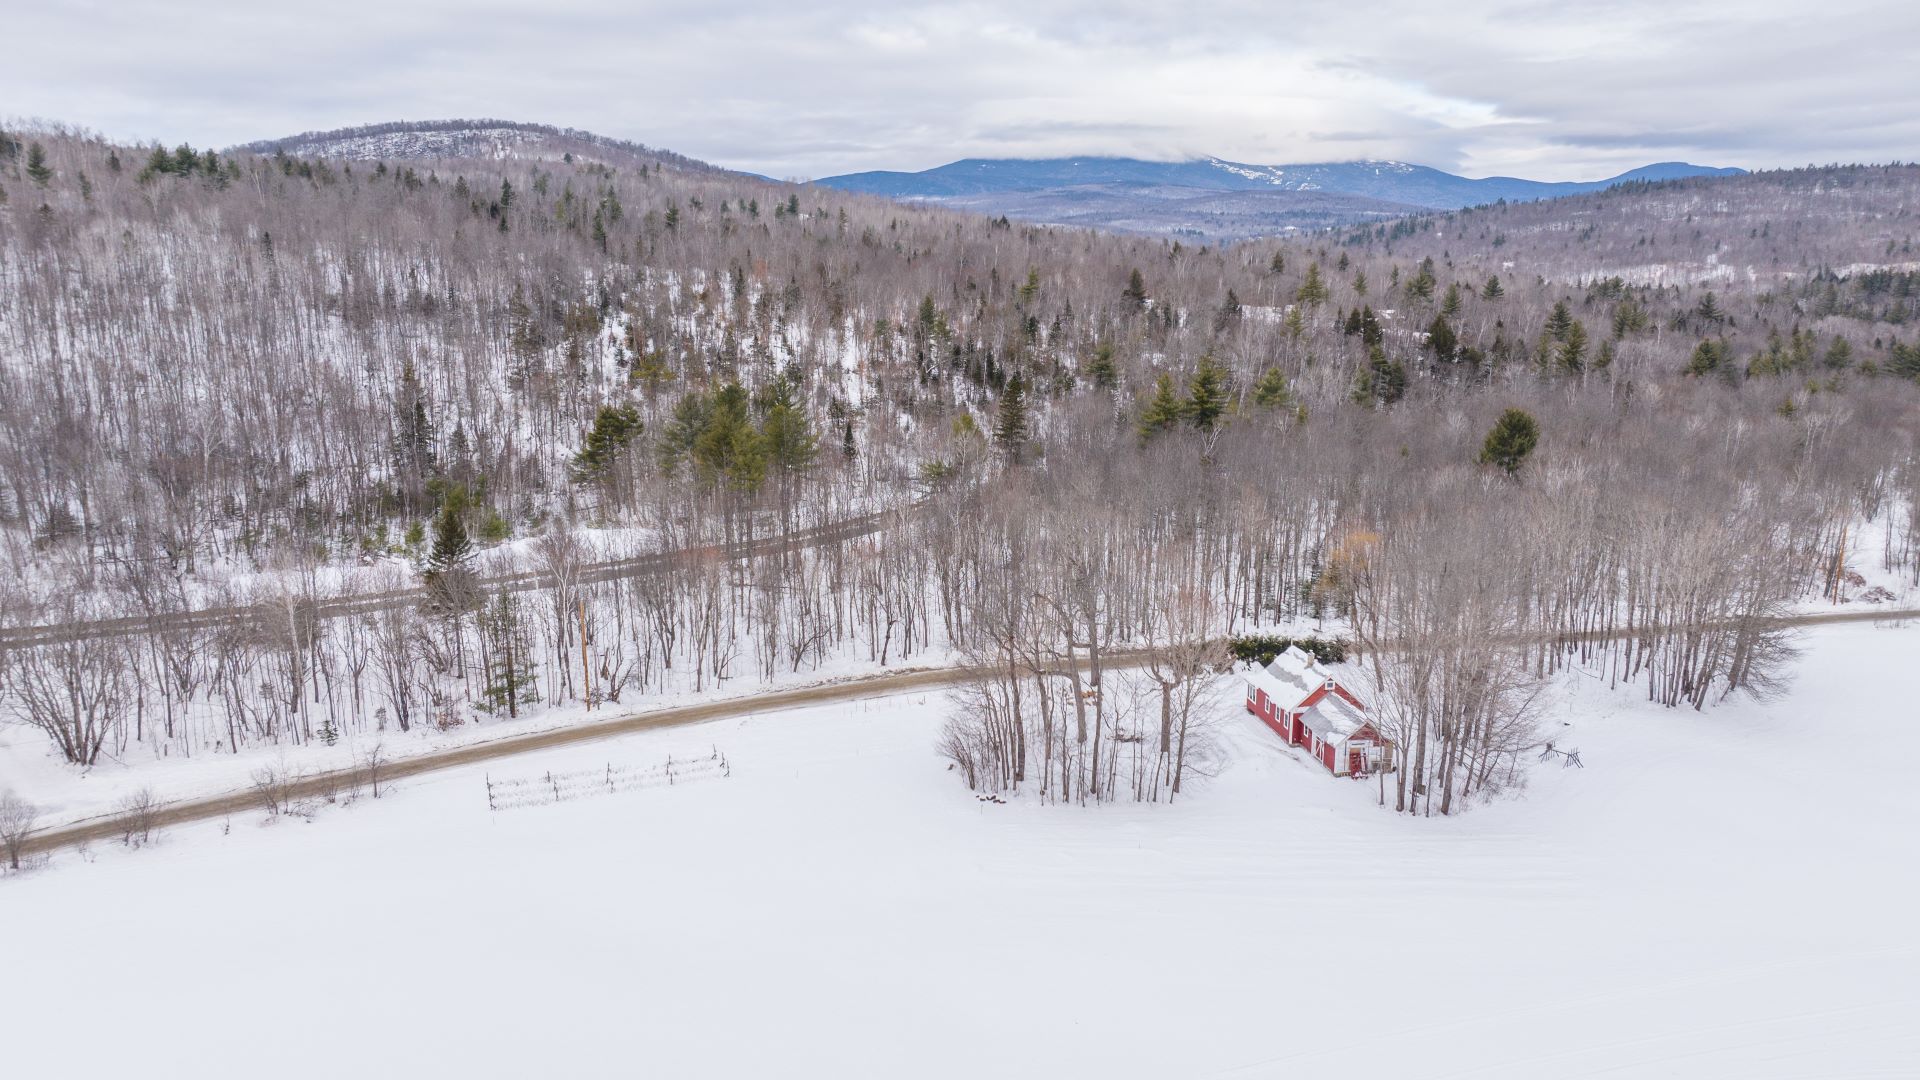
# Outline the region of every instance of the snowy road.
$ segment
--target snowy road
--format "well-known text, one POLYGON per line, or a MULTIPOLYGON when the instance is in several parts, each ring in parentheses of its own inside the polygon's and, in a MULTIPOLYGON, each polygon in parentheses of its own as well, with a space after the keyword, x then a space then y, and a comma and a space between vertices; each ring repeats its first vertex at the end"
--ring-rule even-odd
MULTIPOLYGON (((962 675, 960 669, 945 667, 898 670, 833 682, 620 715, 578 724, 391 759, 380 766, 381 782, 553 748, 611 738, 638 731, 700 723, 759 712, 951 685, 962 675)), ((258 809, 261 797, 249 788, 168 803, 157 812, 155 826, 175 826, 258 809)), ((118 816, 106 816, 45 829, 30 839, 24 851, 32 855, 121 836, 125 828, 118 816)), ((1887 624, 1920 617, 1920 609, 1829 612, 1801 615, 1783 621, 1802 627, 1868 622, 1887 624)), ((326 794, 354 781, 353 769, 317 772, 300 778, 287 788, 287 796, 298 800, 326 794)), ((1102 662, 1117 669, 1139 662, 1139 653, 1128 650, 1110 651, 1102 662)))
POLYGON ((515 775, 652 764, 724 750, 731 777, 493 813, 486 805, 486 764, 446 769, 306 820, 251 812, 175 829, 139 852, 106 844, 0 883, 7 1068, 24 1077, 334 1078, 347 1075, 817 1077, 1664 1078, 1836 1080, 1920 1075, 1920 938, 1911 915, 1920 804, 1902 794, 1899 769, 1920 750, 1920 670, 1911 663, 1920 629, 1853 625, 1810 632, 1785 699, 1668 710, 1575 672, 1557 681, 1544 718, 1585 752, 1584 770, 1535 763, 1525 791, 1450 819, 1407 819, 1376 808, 1371 785, 1332 780, 1227 701, 1218 712, 1227 767, 1173 805, 1072 807, 978 803, 934 750, 947 704, 931 690, 800 706, 553 748, 515 760, 515 775))
MULTIPOLYGON (((801 530, 786 535, 762 536, 749 541, 682 549, 588 564, 579 572, 579 583, 586 584, 651 574, 711 557, 735 560, 797 547, 823 546, 877 533, 897 523, 902 511, 888 510, 801 530)), ((228 625, 260 617, 264 609, 253 605, 230 605, 94 620, 0 628, 0 648, 15 648, 66 641, 228 625)), ((321 598, 314 602, 315 617, 333 618, 374 612, 419 603, 424 593, 420 587, 321 598)), ((543 570, 483 577, 478 586, 490 592, 517 592, 552 587, 553 576, 543 570)))

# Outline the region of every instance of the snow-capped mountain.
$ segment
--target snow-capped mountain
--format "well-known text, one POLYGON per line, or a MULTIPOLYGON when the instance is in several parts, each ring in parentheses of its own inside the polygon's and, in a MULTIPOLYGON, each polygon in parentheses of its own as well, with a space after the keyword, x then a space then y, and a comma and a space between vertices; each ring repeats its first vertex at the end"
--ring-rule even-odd
POLYGON ((816 180, 822 186, 902 198, 935 199, 1113 184, 1143 184, 1200 191, 1307 191, 1356 196, 1428 208, 1455 208, 1499 201, 1524 201, 1583 193, 1630 181, 1738 174, 1744 170, 1704 167, 1680 162, 1659 163, 1600 180, 1584 182, 1547 182, 1508 177, 1468 178, 1433 168, 1396 161, 1362 161, 1258 166, 1211 157, 1179 162, 1156 162, 1125 158, 1079 157, 1052 159, 966 159, 920 172, 864 172, 816 180))

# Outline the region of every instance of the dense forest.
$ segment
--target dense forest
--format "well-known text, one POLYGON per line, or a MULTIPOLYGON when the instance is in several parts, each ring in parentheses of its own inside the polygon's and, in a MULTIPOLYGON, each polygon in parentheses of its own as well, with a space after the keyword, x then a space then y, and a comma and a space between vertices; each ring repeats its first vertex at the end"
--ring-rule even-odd
POLYGON ((1350 638, 1397 756, 1382 799, 1406 812, 1443 813, 1514 780, 1540 679, 1573 662, 1674 707, 1771 690, 1790 645, 1774 618, 1807 598, 1849 599, 1860 568, 1920 581, 1920 267, 1911 247, 1920 166, 1828 168, 1630 186, 1554 202, 1486 207, 1310 236, 1210 247, 1032 226, 735 175, 632 146, 573 138, 502 157, 363 160, 111 144, 83 133, 39 128, 0 135, 0 709, 76 766, 421 730, 945 651, 972 664, 942 748, 972 785, 1072 802, 1167 798, 1208 761, 1206 689, 1235 631, 1307 621, 1350 638))

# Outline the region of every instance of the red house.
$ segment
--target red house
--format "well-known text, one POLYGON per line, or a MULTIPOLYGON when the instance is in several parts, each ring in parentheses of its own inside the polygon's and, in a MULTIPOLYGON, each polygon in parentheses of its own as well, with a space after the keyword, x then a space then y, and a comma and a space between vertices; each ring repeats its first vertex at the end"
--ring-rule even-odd
POLYGON ((1368 718, 1364 704, 1308 653, 1293 645, 1264 667, 1253 667, 1247 674, 1247 709, 1291 745, 1305 749, 1334 775, 1359 777, 1370 774, 1382 765, 1384 742, 1368 718))

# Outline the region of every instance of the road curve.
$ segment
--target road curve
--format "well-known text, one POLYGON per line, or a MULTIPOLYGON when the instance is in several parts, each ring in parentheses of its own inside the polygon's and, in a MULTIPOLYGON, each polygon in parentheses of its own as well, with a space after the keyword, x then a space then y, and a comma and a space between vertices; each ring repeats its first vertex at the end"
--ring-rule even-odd
MULTIPOLYGON (((533 751, 596 741, 651 729, 689 725, 764 711, 843 701, 880 694, 943 687, 957 682, 972 670, 963 666, 903 669, 833 682, 630 713, 559 728, 511 736, 393 760, 380 766, 379 778, 383 782, 509 757, 533 751)), ((250 789, 167 803, 154 813, 152 828, 185 824, 263 808, 260 794, 250 789)), ((27 839, 22 856, 121 837, 127 828, 123 815, 108 815, 39 832, 27 839)), ((1920 618, 1920 608, 1810 613, 1782 618, 1780 624, 1796 627, 1858 622, 1897 621, 1920 618)), ((298 779, 286 787, 288 799, 314 798, 366 779, 360 769, 354 768, 318 773, 298 779)), ((1117 669, 1137 664, 1145 654, 1139 649, 1109 650, 1102 664, 1117 669)))

